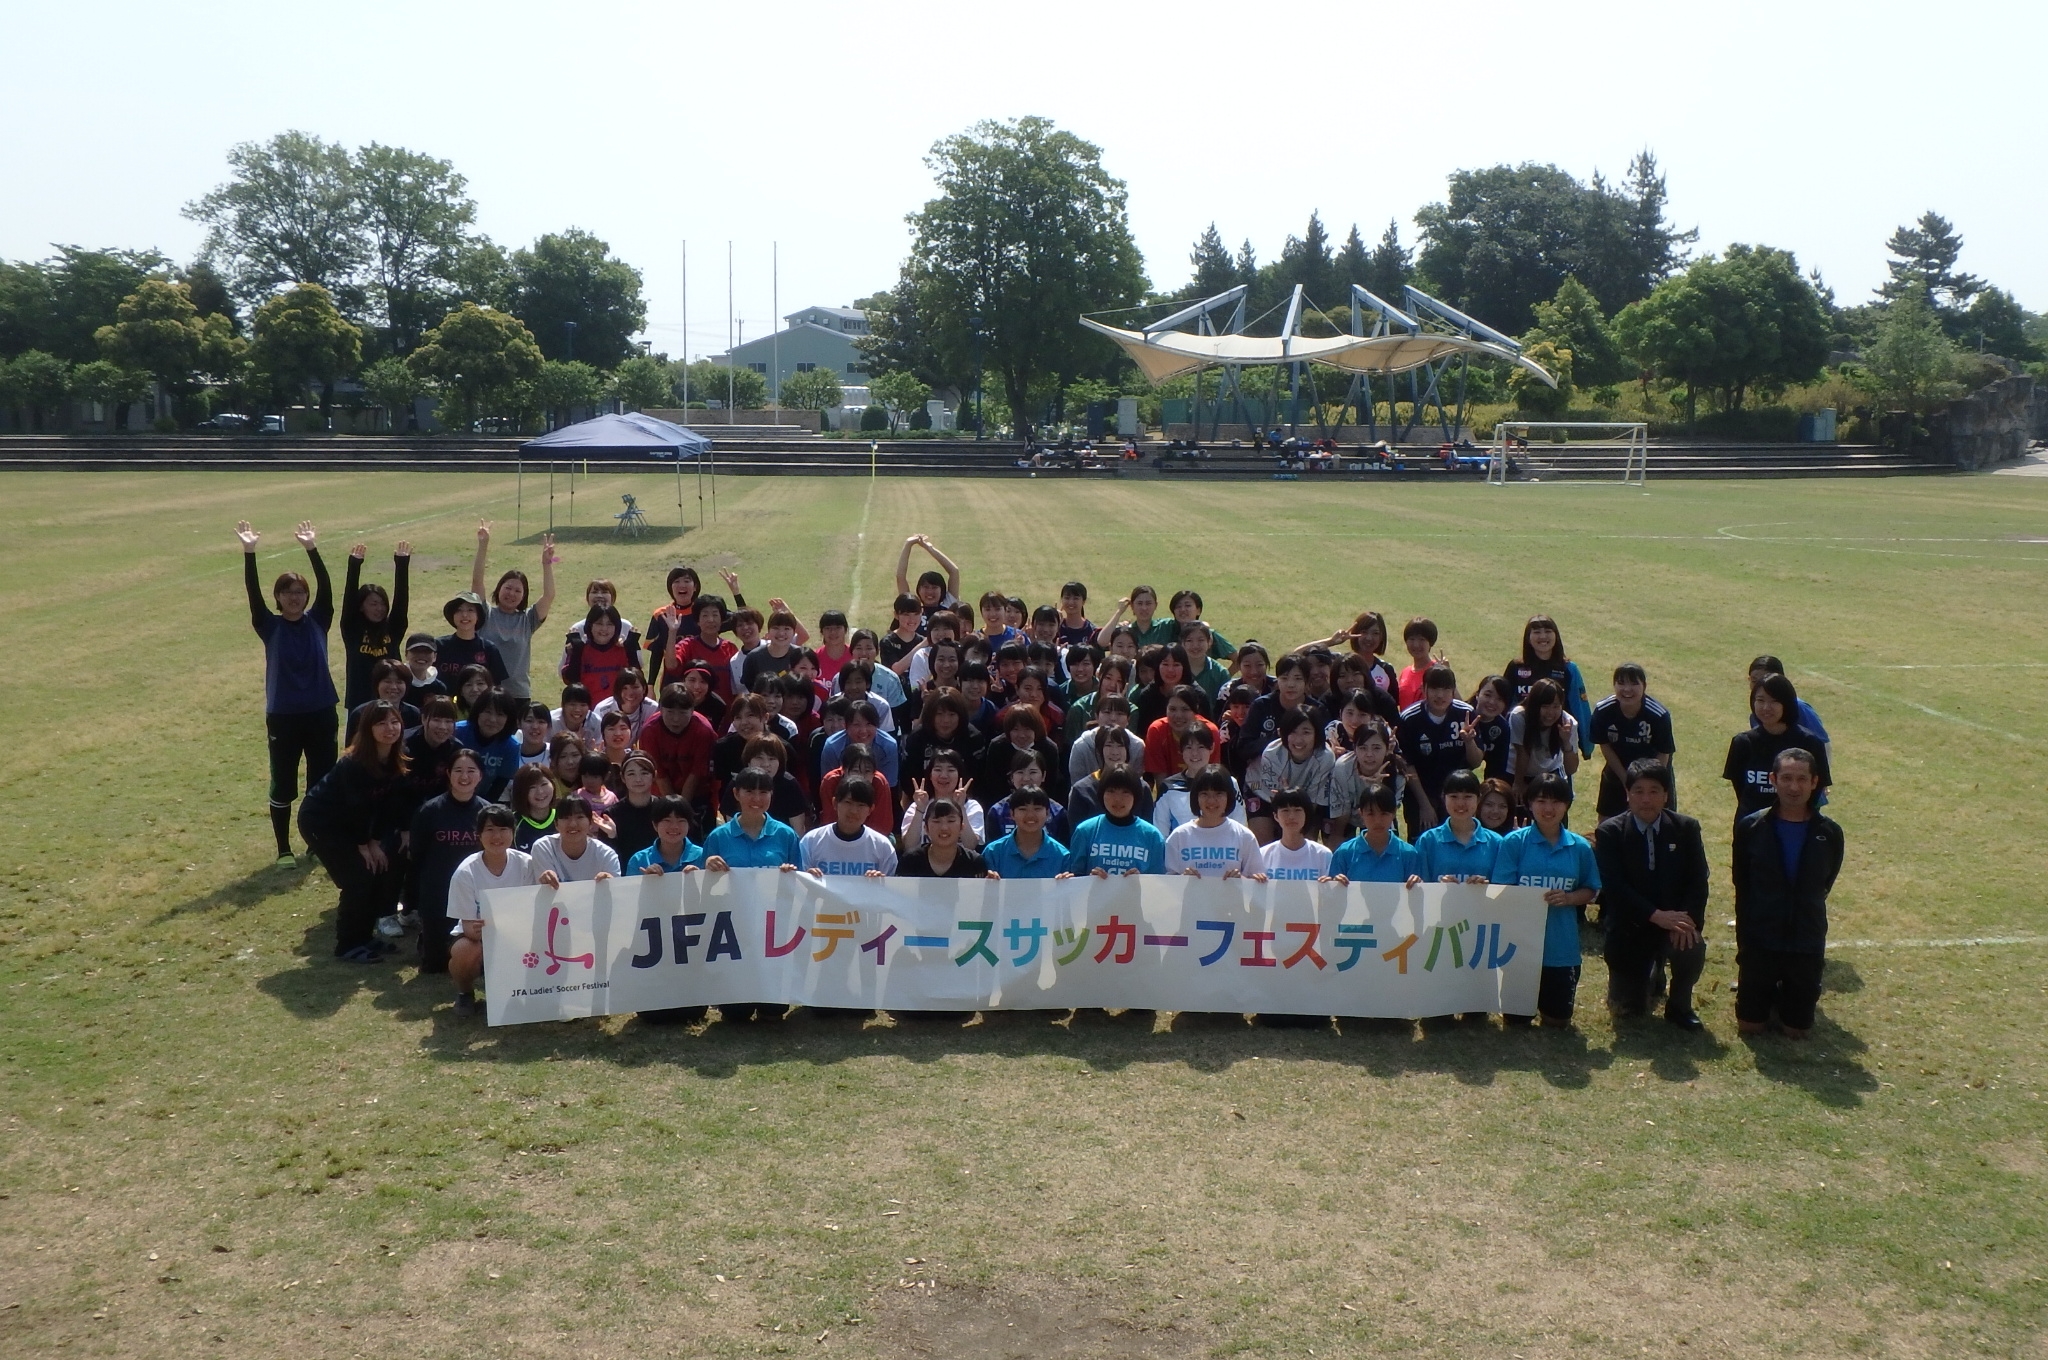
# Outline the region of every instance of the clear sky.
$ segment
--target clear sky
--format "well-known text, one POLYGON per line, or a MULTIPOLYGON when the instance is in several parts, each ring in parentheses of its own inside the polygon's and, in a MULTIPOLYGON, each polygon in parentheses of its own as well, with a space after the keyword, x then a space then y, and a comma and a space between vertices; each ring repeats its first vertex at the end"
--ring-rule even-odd
POLYGON ((682 252, 689 245, 689 353, 722 351, 727 340, 726 243, 733 241, 736 307, 751 337, 772 317, 770 242, 780 242, 780 310, 847 301, 890 285, 909 241, 904 220, 932 191, 923 157, 934 141, 982 119, 1041 114, 1101 145, 1108 169, 1128 182, 1134 230, 1156 286, 1182 282, 1191 241, 1213 219, 1232 247, 1248 236, 1264 260, 1317 209, 1339 239, 1354 220, 1372 241, 1392 216, 1412 245, 1414 214, 1458 168, 1534 159, 1618 179, 1635 150, 1653 148, 1668 175, 1675 223, 1701 228, 1701 250, 1741 241, 1790 248, 1853 303, 1883 279, 1884 238, 1931 207, 1964 235, 1963 266, 2048 311, 2048 177, 2043 177, 2041 63, 2048 46, 2048 5, 1951 0, 1947 3, 1502 4, 1258 3, 723 3, 365 0, 340 8, 206 0, 173 7, 130 0, 8 0, 0 26, 9 55, 0 89, 0 258, 42 258, 52 242, 196 252, 201 234, 179 209, 223 180, 228 147, 292 127, 352 146, 378 140, 447 158, 469 179, 484 231, 509 246, 573 225, 595 232, 645 273, 655 347, 683 353, 682 252))

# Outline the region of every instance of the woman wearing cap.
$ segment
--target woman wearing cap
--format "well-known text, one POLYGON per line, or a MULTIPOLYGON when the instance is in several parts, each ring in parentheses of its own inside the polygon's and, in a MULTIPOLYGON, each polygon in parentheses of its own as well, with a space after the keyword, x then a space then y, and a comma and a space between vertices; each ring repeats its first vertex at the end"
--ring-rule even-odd
POLYGON ((436 640, 436 667, 443 676, 457 676, 467 666, 481 666, 489 671, 494 684, 502 684, 507 674, 503 656, 495 644, 480 635, 479 630, 486 616, 486 605, 479 594, 464 591, 444 604, 443 614, 453 631, 436 640))
MULTIPOLYGON (((505 571, 491 591, 489 609, 479 626, 480 635, 497 646, 505 668, 500 684, 517 700, 531 699, 529 668, 532 639, 549 614, 556 592, 554 568, 559 559, 551 532, 541 539, 542 591, 540 599, 529 606, 530 592, 527 575, 515 569, 505 571)), ((490 536, 489 523, 479 520, 472 570, 471 593, 482 597, 490 536)))
POLYGON ((406 638, 404 660, 407 667, 407 702, 423 711, 426 699, 437 696, 448 697, 452 693, 450 679, 441 675, 437 665, 437 641, 433 634, 426 632, 413 632, 406 638))

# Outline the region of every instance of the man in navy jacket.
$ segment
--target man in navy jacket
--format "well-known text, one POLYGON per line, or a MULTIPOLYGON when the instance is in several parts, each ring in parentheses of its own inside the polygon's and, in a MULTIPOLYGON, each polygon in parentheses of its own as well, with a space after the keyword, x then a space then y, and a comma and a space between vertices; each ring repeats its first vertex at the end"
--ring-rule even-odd
POLYGON ((1827 899, 1842 866, 1844 840, 1841 828, 1811 805, 1818 784, 1816 756, 1802 748, 1790 748, 1778 754, 1773 769, 1775 804, 1743 818, 1736 826, 1732 853, 1738 952, 1737 1026, 1745 1036, 1766 1031, 1774 1008, 1784 1034, 1803 1039, 1813 1026, 1821 981, 1828 924, 1827 899))
POLYGON ((1626 769, 1627 810, 1598 824, 1593 844, 1601 876, 1610 1008, 1616 1016, 1640 1016, 1648 1010, 1651 972, 1661 956, 1672 969, 1665 1018, 1680 1029, 1695 1032, 1704 1027, 1692 1007, 1692 992, 1705 962, 1704 920, 1709 894, 1709 873, 1698 820, 1670 810, 1671 770, 1660 759, 1640 758, 1626 769))

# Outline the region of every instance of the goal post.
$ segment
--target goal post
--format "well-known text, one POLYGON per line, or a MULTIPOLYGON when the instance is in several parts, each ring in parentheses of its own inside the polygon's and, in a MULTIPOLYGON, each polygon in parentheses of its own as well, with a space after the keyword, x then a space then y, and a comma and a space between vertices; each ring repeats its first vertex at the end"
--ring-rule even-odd
POLYGON ((1643 422, 1515 421, 1496 424, 1487 471, 1488 484, 1507 484, 1511 460, 1519 470, 1560 470, 1574 455, 1599 454, 1619 460, 1622 485, 1646 485, 1647 469, 1647 424, 1643 422))

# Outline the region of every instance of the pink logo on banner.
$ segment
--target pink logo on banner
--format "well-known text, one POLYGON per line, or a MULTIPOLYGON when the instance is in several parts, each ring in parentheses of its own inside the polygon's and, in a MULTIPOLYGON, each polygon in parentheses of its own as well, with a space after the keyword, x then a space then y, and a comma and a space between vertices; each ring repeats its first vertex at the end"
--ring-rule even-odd
MULTIPOLYGON (((594 969, 595 959, 594 952, 577 955, 564 955, 557 952, 556 933, 558 926, 565 929, 569 926, 569 917, 558 907, 551 906, 547 925, 547 941, 544 947, 545 957, 550 961, 545 971, 545 975, 552 976, 559 972, 565 964, 580 964, 587 969, 594 969)), ((539 966, 542 957, 542 953, 528 952, 522 956, 523 965, 529 969, 539 966)))

